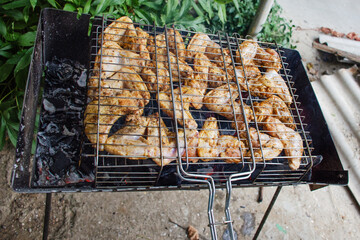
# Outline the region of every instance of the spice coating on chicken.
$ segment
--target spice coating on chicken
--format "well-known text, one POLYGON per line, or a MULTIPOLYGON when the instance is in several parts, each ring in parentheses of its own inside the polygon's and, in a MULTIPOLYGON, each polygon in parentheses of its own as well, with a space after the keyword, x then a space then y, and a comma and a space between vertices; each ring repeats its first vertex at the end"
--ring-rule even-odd
POLYGON ((212 41, 207 34, 201 33, 196 33, 192 38, 189 43, 187 47, 187 57, 192 59, 193 59, 197 52, 198 53, 205 53, 207 48, 208 44, 212 41))
POLYGON ((121 93, 123 89, 124 83, 121 79, 120 73, 116 72, 115 74, 110 77, 106 79, 101 79, 100 82, 100 87, 98 80, 99 80, 99 76, 91 76, 88 81, 88 95, 92 100, 100 98, 105 96, 109 96, 109 97, 117 95, 121 93), (100 96, 99 93, 99 88, 100 90, 100 96))
POLYGON ((216 157, 219 155, 219 151, 217 147, 217 143, 219 136, 219 132, 217 123, 217 119, 213 117, 209 117, 211 118, 207 118, 204 124, 202 129, 199 133, 199 138, 197 152, 198 157, 200 157, 202 161, 209 161, 214 160, 210 158, 212 158, 216 157))
MULTIPOLYGON (((175 104, 175 110, 176 118, 178 122, 181 126, 184 126, 183 122, 185 122, 185 127, 191 129, 195 129, 197 128, 197 124, 195 120, 193 118, 189 110, 190 104, 190 102, 196 102, 196 95, 195 97, 190 95, 185 97, 181 100, 180 89, 181 88, 177 88, 173 90, 175 99, 174 98, 175 104), (183 110, 184 112, 184 117, 183 114, 183 110)), ((172 97, 171 92, 160 92, 157 97, 160 106, 163 111, 169 116, 173 118, 174 118, 174 113, 173 108, 172 97)), ((182 94, 185 94, 185 91, 189 88, 183 87, 182 87, 182 94)))
MULTIPOLYGON (((263 157, 265 161, 269 161, 278 156, 282 151, 284 147, 282 142, 277 138, 276 137, 272 137, 269 135, 265 133, 259 132, 254 128, 251 127, 249 130, 250 140, 252 145, 254 156, 256 162, 263 161, 263 157)), ((244 131, 240 134, 243 138, 247 139, 247 135, 244 131)), ((251 152, 250 149, 247 153, 247 156, 251 157, 251 152)), ((248 149, 249 148, 249 144, 247 144, 248 149)))
MULTIPOLYGON (((224 85, 219 87, 212 90, 206 94, 203 101, 206 107, 216 113, 232 121, 237 121, 237 125, 239 130, 245 127, 244 117, 240 101, 234 101, 239 95, 238 88, 234 84, 230 86, 230 91, 227 83, 224 85), (234 117, 234 112, 235 114, 236 117, 234 117)), ((252 111, 250 107, 243 103, 244 108, 247 122, 253 121, 253 116, 252 111)))
POLYGON ((105 143, 111 128, 114 123, 121 117, 129 113, 142 115, 143 109, 143 101, 139 101, 139 99, 134 99, 133 94, 129 91, 122 91, 121 96, 117 97, 112 97, 100 99, 100 107, 98 100, 94 100, 87 105, 84 115, 85 117, 84 121, 85 129, 85 133, 91 143, 96 144, 98 139, 99 145, 99 151, 105 150, 103 144, 105 143), (96 137, 99 132, 99 139, 96 137))
POLYGON ((95 76, 99 76, 100 72, 100 66, 101 68, 101 78, 105 79, 110 77, 118 71, 123 67, 127 66, 133 68, 139 74, 145 66, 146 62, 145 60, 140 58, 140 55, 130 51, 122 49, 117 43, 108 41, 104 43, 98 53, 95 60, 94 67, 94 72, 93 72, 95 76))
POLYGON ((196 93, 201 96, 199 100, 198 98, 198 103, 193 105, 196 109, 200 109, 202 107, 203 97, 204 96, 208 86, 208 79, 209 67, 211 66, 211 62, 210 61, 205 55, 201 53, 197 53, 195 56, 194 63, 194 77, 190 79, 186 79, 185 81, 185 85, 193 88, 196 93))
POLYGON ((260 123, 264 121, 264 120, 267 116, 271 116, 278 119, 282 122, 288 127, 294 129, 295 129, 294 120, 290 111, 288 107, 283 101, 283 100, 275 95, 272 95, 272 96, 265 100, 261 102, 254 102, 254 108, 257 120, 260 123))
POLYGON ((238 163, 242 161, 243 156, 245 156, 246 152, 245 144, 241 141, 239 141, 237 137, 229 135, 221 135, 218 139, 217 144, 217 148, 220 153, 219 157, 224 158, 225 158, 225 162, 230 163, 238 163))
MULTIPOLYGON (((117 42, 122 38, 126 31, 129 26, 132 26, 133 28, 133 23, 131 19, 129 17, 125 16, 123 16, 113 22, 107 27, 105 28, 104 32, 104 36, 103 38, 104 42, 108 41, 117 42)), ((102 38, 100 36, 99 40, 100 42, 102 38)))
POLYGON ((231 77, 231 81, 235 82, 235 84, 237 79, 237 81, 243 90, 247 91, 248 90, 248 86, 247 82, 251 81, 249 80, 254 80, 260 77, 261 76, 261 72, 260 71, 257 67, 249 66, 245 66, 245 68, 244 68, 241 66, 236 66, 235 68, 235 72, 234 72, 232 67, 227 69, 228 72, 231 77))
POLYGON ((182 37, 180 33, 176 30, 174 31, 173 29, 169 29, 167 30, 167 34, 168 40, 169 50, 183 62, 185 62, 186 58, 186 48, 182 37))
POLYGON ((268 48, 264 50, 263 48, 259 47, 257 50, 257 51, 254 62, 264 68, 268 70, 272 69, 276 71, 278 73, 281 68, 281 61, 278 53, 273 49, 268 48))
POLYGON ((253 61, 256 55, 258 47, 260 46, 254 41, 252 40, 246 40, 239 45, 239 50, 236 51, 236 60, 238 63, 242 63, 244 66, 249 65, 254 65, 254 63, 253 61))
POLYGON ((286 156, 288 156, 289 167, 293 170, 297 170, 300 166, 301 160, 303 153, 303 142, 301 137, 299 133, 290 128, 286 127, 281 121, 275 118, 271 117, 267 117, 264 122, 263 128, 268 131, 268 134, 272 136, 280 139, 284 146, 284 152, 286 156))
POLYGON ((292 97, 290 93, 289 89, 283 78, 274 70, 270 69, 265 73, 264 77, 268 79, 273 82, 274 82, 275 86, 274 93, 278 95, 287 105, 290 105, 292 102, 292 97))
MULTIPOLYGON (((127 116, 125 125, 112 136, 107 139, 105 149, 107 152, 114 154, 133 160, 152 158, 155 163, 160 166, 164 166, 177 159, 179 156, 174 133, 170 132, 160 117, 159 117, 157 113, 147 117, 143 116, 131 115, 127 116), (161 131, 159 128, 159 123, 161 127, 161 131)), ((187 146, 191 147, 198 142, 192 140, 197 138, 199 133, 195 130, 187 130, 186 135, 187 146)), ((180 156, 184 155, 185 147, 185 136, 183 130, 178 133, 179 139, 180 156)))

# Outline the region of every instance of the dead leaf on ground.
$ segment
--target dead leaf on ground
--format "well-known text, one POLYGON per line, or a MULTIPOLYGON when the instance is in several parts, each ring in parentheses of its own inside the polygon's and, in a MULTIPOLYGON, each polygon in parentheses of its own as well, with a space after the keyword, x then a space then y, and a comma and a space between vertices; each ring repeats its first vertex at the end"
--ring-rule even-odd
POLYGON ((189 227, 187 229, 187 235, 190 240, 199 240, 199 234, 197 230, 197 228, 196 230, 193 226, 189 225, 189 227))

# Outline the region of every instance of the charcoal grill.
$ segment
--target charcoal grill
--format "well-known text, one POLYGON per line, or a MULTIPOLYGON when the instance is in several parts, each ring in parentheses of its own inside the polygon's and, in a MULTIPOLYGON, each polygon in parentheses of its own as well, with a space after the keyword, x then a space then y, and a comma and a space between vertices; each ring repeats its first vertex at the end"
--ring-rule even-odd
MULTIPOLYGON (((300 134, 304 148, 300 166, 297 170, 291 170, 288 165, 289 157, 283 154, 267 162, 263 154, 264 146, 254 147, 250 138, 250 127, 254 128, 258 137, 260 133, 265 133, 253 110, 253 120, 244 119, 244 128, 240 128, 237 121, 227 119, 203 107, 199 109, 189 108, 198 126, 198 131, 207 130, 202 128, 207 117, 215 117, 221 135, 233 135, 238 140, 247 140, 249 155, 240 151, 241 157, 208 157, 206 162, 203 158, 190 156, 186 132, 191 130, 185 123, 184 114, 187 95, 182 93, 183 84, 188 78, 181 75, 178 44, 173 25, 172 28, 133 23, 151 36, 164 34, 165 44, 164 50, 169 80, 167 90, 161 91, 157 83, 155 90, 150 91, 151 96, 147 105, 142 107, 145 116, 157 116, 157 125, 152 127, 159 132, 165 128, 174 133, 184 132, 184 134, 172 134, 173 148, 176 153, 169 164, 165 164, 164 148, 162 134, 145 136, 158 138, 159 164, 143 156, 119 155, 103 151, 101 145, 111 145, 98 143, 102 133, 100 127, 104 124, 97 120, 95 136, 96 143, 91 143, 84 132, 80 142, 78 159, 78 163, 93 162, 95 177, 93 181, 58 184, 39 184, 39 169, 36 158, 31 159, 31 144, 34 136, 36 109, 44 104, 39 104, 41 81, 45 64, 55 57, 59 59, 65 58, 78 62, 89 69, 89 76, 96 76, 96 70, 101 77, 103 58, 109 57, 103 54, 104 30, 115 20, 97 16, 92 20, 91 35, 87 35, 90 18, 87 14, 77 19, 75 14, 46 8, 41 14, 35 46, 28 79, 12 178, 12 186, 16 192, 86 192, 109 191, 135 191, 195 189, 209 188, 208 214, 212 238, 216 239, 216 224, 212 211, 216 188, 226 188, 227 194, 225 208, 226 222, 232 235, 232 220, 229 213, 232 187, 267 186, 280 186, 300 184, 313 184, 322 185, 335 184, 346 185, 348 180, 347 171, 343 170, 321 110, 301 62, 298 51, 283 48, 274 43, 257 42, 261 47, 274 49, 281 57, 281 67, 280 74, 288 87, 292 103, 289 108, 295 124, 295 131, 300 134), (167 110, 156 97, 160 94, 166 92, 170 97, 170 105, 167 110), (164 111, 176 109, 180 103, 181 119, 175 113, 172 118, 164 111), (231 163, 224 160, 240 159, 239 163, 231 163), (176 62, 171 62, 171 54, 177 58, 176 62), (180 89, 179 97, 175 91, 176 87, 180 89), (131 160, 136 157, 146 158, 141 160, 131 160), (166 127, 161 124, 160 117, 165 122, 166 127), (253 151, 260 151, 261 155, 255 155, 253 151), (98 63, 99 69, 95 69, 98 63)), ((245 40, 236 35, 230 36, 224 33, 208 34, 212 42, 218 43, 220 51, 217 60, 220 65, 226 66, 226 57, 230 57, 231 61, 229 68, 223 67, 223 80, 229 91, 231 82, 229 70, 243 65, 244 58, 240 56, 240 62, 235 61, 237 48, 245 40)), ((263 101, 250 93, 248 79, 244 70, 244 76, 248 89, 244 90, 237 80, 235 85, 240 97, 239 106, 244 113, 247 103, 254 111, 254 103, 263 101)), ((159 59, 157 39, 154 38, 155 58, 153 66, 155 78, 162 77, 159 71, 163 66, 159 59)), ((101 80, 95 88, 96 96, 89 96, 97 99, 97 109, 105 105, 105 99, 109 96, 102 96, 101 80)), ((116 136, 116 131, 124 126, 124 116, 120 116, 112 127, 109 136, 116 136)), ((192 31, 178 30, 187 45, 196 33, 192 31)), ((237 115, 235 108, 236 101, 230 95, 231 101, 227 103, 230 107, 233 116, 237 115)), ((113 114, 97 111, 97 117, 113 114)), ((129 61, 121 65, 132 65, 129 61)), ((139 100, 135 93, 133 99, 139 100)), ((87 125, 92 123, 84 123, 85 130, 87 125)), ((186 60, 193 62, 194 58, 186 60)), ((189 63, 193 68, 195 63, 189 63)), ((84 119, 89 114, 85 112, 84 119)), ((238 73, 234 71, 236 79, 238 73)), ((89 99, 88 105, 92 104, 89 99)))

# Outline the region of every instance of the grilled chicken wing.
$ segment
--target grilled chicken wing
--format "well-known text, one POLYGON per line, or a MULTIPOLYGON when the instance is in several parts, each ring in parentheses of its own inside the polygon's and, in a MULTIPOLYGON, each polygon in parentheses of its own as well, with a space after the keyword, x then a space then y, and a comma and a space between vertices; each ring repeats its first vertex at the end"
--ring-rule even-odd
POLYGON ((101 79, 105 79, 110 77, 117 72, 123 67, 125 66, 133 68, 139 74, 146 65, 146 60, 140 58, 140 55, 130 51, 122 49, 118 44, 114 42, 108 41, 103 44, 96 57, 94 67, 94 75, 99 77, 100 71, 100 65, 101 67, 101 79))
POLYGON ((169 50, 183 62, 185 62, 186 56, 186 48, 182 37, 180 33, 176 30, 175 31, 172 29, 168 29, 167 34, 168 38, 169 50), (176 45, 175 43, 176 41, 176 45))
POLYGON ((288 106, 292 103, 292 98, 290 94, 289 90, 285 82, 281 76, 274 70, 268 70, 264 75, 260 77, 255 79, 251 79, 249 82, 249 87, 252 95, 257 96, 264 98, 268 98, 275 94, 279 96, 288 106))
POLYGON ((196 33, 192 38, 189 43, 187 47, 187 57, 192 59, 193 59, 197 52, 198 53, 205 53, 208 45, 212 41, 207 34, 201 33, 196 33))
POLYGON ((240 44, 239 49, 236 53, 236 61, 239 63, 243 63, 241 64, 245 66, 249 65, 253 65, 254 63, 253 61, 256 55, 258 47, 260 46, 254 41, 252 40, 246 40, 240 44))
POLYGON ((282 122, 288 127, 294 129, 295 129, 294 120, 287 105, 283 102, 283 100, 275 95, 272 95, 271 97, 259 103, 260 102, 255 102, 254 104, 254 108, 256 116, 258 122, 262 123, 267 116, 271 116, 278 119, 282 122))
MULTIPOLYGON (((205 105, 208 109, 213 111, 218 114, 228 119, 233 121, 236 119, 238 127, 238 129, 242 129, 245 127, 244 122, 243 111, 242 113, 241 103, 234 100, 239 96, 238 88, 234 84, 230 86, 230 91, 227 84, 219 87, 212 90, 206 94, 203 101, 205 105), (231 99, 233 100, 233 106, 232 108, 231 99), (236 118, 233 116, 235 111, 236 118)), ((244 104, 245 114, 248 122, 253 120, 252 111, 250 107, 244 104)))
MULTIPOLYGON (((272 137, 265 133, 257 132, 255 128, 251 128, 249 129, 251 144, 252 144, 255 160, 256 161, 258 162, 263 160, 263 156, 266 161, 269 161, 278 156, 282 151, 284 147, 282 142, 277 138, 276 137, 272 137)), ((242 132, 240 136, 247 139, 246 133, 242 132)), ((247 156, 251 157, 251 153, 252 152, 248 151, 247 156)))
MULTIPOLYGON (((134 115, 128 115, 126 121, 125 126, 119 130, 112 136, 107 139, 105 147, 105 150, 110 153, 119 155, 134 160, 152 158, 154 162, 160 166, 164 166, 175 160, 178 156, 176 141, 173 137, 174 133, 169 131, 161 118, 156 113, 147 117, 134 115), (161 131, 159 128, 159 123, 161 127, 161 131), (162 143, 160 146, 160 138, 162 143), (163 161, 160 160, 162 156, 163 161)), ((194 143, 193 139, 197 139, 198 133, 196 130, 188 130, 186 134, 187 145, 190 149, 194 143)), ((184 133, 181 129, 179 132, 179 138, 180 156, 182 156, 185 149, 184 133)))
POLYGON ((197 53, 195 56, 194 63, 194 69, 195 73, 193 78, 185 80, 185 85, 191 87, 193 92, 197 95, 201 96, 196 103, 192 105, 197 109, 199 109, 202 107, 203 97, 204 96, 208 86, 208 79, 209 67, 211 66, 211 62, 210 61, 205 55, 201 53, 197 53))
POLYGON ((85 129, 85 133, 91 143, 96 144, 98 140, 99 144, 99 151, 105 150, 103 145, 108 137, 109 132, 113 124, 121 117, 127 114, 137 114, 141 115, 143 111, 144 103, 140 96, 134 97, 134 93, 130 93, 132 92, 125 90, 117 97, 111 97, 100 99, 100 107, 98 100, 94 100, 88 104, 84 114, 85 118, 84 121, 85 129), (99 133, 99 140, 97 137, 97 133, 99 133))
POLYGON ((289 166, 292 170, 296 170, 300 167, 301 159, 303 152, 303 142, 301 137, 299 133, 292 129, 287 127, 279 120, 275 118, 271 117, 267 117, 264 122, 263 127, 266 131, 267 130, 269 135, 279 138, 282 143, 283 142, 285 155, 288 156, 289 166))
POLYGON ((117 71, 115 74, 110 77, 106 79, 101 79, 100 82, 100 87, 101 93, 99 97, 99 84, 98 79, 99 81, 99 76, 92 76, 89 78, 88 85, 88 97, 89 97, 94 100, 105 96, 109 96, 107 97, 119 95, 122 91, 124 87, 124 83, 122 80, 121 74, 117 71))
POLYGON ((210 158, 212 158, 216 157, 219 155, 219 151, 217 147, 217 143, 219 136, 219 132, 217 124, 217 119, 213 117, 209 117, 211 118, 207 118, 204 124, 202 129, 199 133, 199 138, 197 152, 198 157, 200 157, 202 161, 209 161, 214 160, 210 158))
MULTIPOLYGON (((117 42, 123 37, 128 27, 131 26, 133 27, 133 23, 131 19, 129 17, 125 16, 123 16, 111 23, 109 26, 105 28, 104 32, 104 36, 103 38, 104 42, 108 41, 117 42)), ((100 40, 102 39, 100 36, 100 40)))
POLYGON ((244 89, 246 92, 248 89, 248 84, 246 83, 246 79, 249 83, 250 80, 254 80, 261 76, 261 72, 260 71, 257 67, 249 66, 245 66, 245 68, 244 68, 241 66, 236 66, 235 68, 235 72, 234 72, 232 67, 229 67, 227 70, 231 78, 231 81, 236 82, 236 78, 242 89, 244 89))
POLYGON ((170 89, 170 79, 168 70, 166 69, 164 64, 160 63, 159 62, 156 68, 156 62, 152 62, 150 63, 149 63, 147 68, 144 68, 141 74, 141 76, 144 80, 145 81, 149 91, 155 92, 159 89, 160 93, 166 91, 170 89))
POLYGON ((207 46, 205 50, 205 54, 209 59, 213 60, 215 64, 219 67, 223 69, 225 64, 225 67, 230 65, 231 63, 231 57, 229 49, 225 48, 222 49, 221 46, 213 41, 209 41, 207 46))
MULTIPOLYGON (((175 103, 175 107, 176 117, 179 124, 183 126, 183 120, 184 120, 186 128, 193 129, 197 128, 197 124, 195 120, 193 118, 189 110, 190 104, 190 102, 196 102, 200 100, 196 99, 200 96, 195 96, 195 97, 190 94, 184 97, 183 98, 181 102, 180 89, 181 88, 177 88, 172 91, 174 91, 175 103), (183 114, 183 109, 184 111, 184 117, 183 114)), ((168 115, 173 118, 175 116, 174 115, 171 92, 160 92, 157 97, 160 106, 163 111, 168 115)), ((181 90, 182 90, 182 96, 187 93, 187 90, 189 90, 189 87, 183 86, 181 90)))
MULTIPOLYGON (((227 79, 225 71, 221 68, 217 67, 216 65, 212 63, 212 65, 209 69, 208 83, 209 87, 214 88, 216 88, 225 84, 226 82, 227 84, 227 79)), ((230 81, 230 78, 229 79, 230 81)))
MULTIPOLYGON (((147 105, 150 99, 150 94, 145 84, 140 76, 131 68, 123 67, 120 71, 115 73, 111 78, 104 80, 103 78, 101 81, 101 92, 100 97, 109 96, 109 97, 113 96, 117 96, 121 95, 123 89, 131 90, 136 93, 134 93, 133 98, 140 97, 144 100, 143 106, 147 105)), ((98 99, 98 77, 90 77, 88 84, 88 96, 93 99, 98 99)))
POLYGON ((266 70, 272 69, 276 71, 277 73, 281 68, 281 61, 279 56, 277 52, 273 49, 268 48, 264 50, 263 48, 259 47, 257 50, 257 51, 254 62, 262 67, 268 69, 266 70))
POLYGON ((241 141, 239 141, 237 137, 229 135, 221 135, 218 139, 217 143, 217 147, 220 153, 219 157, 226 158, 224 162, 231 163, 239 163, 242 159, 242 158, 246 153, 246 149, 245 144, 241 141))

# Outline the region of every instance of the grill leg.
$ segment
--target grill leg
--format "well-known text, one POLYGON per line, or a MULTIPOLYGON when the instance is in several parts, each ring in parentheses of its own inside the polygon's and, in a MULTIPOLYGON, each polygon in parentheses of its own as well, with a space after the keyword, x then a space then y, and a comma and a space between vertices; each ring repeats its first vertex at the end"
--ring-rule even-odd
POLYGON ((43 230, 43 240, 47 240, 48 238, 48 230, 50 217, 51 205, 51 197, 52 197, 51 193, 46 193, 45 211, 44 219, 43 230))
POLYGON ((269 215, 275 203, 280 192, 282 188, 282 186, 278 186, 269 205, 267 209, 257 230, 253 238, 253 240, 256 240, 258 237, 269 215))
POLYGON ((261 186, 260 185, 259 189, 257 202, 260 203, 263 201, 263 187, 261 186))

